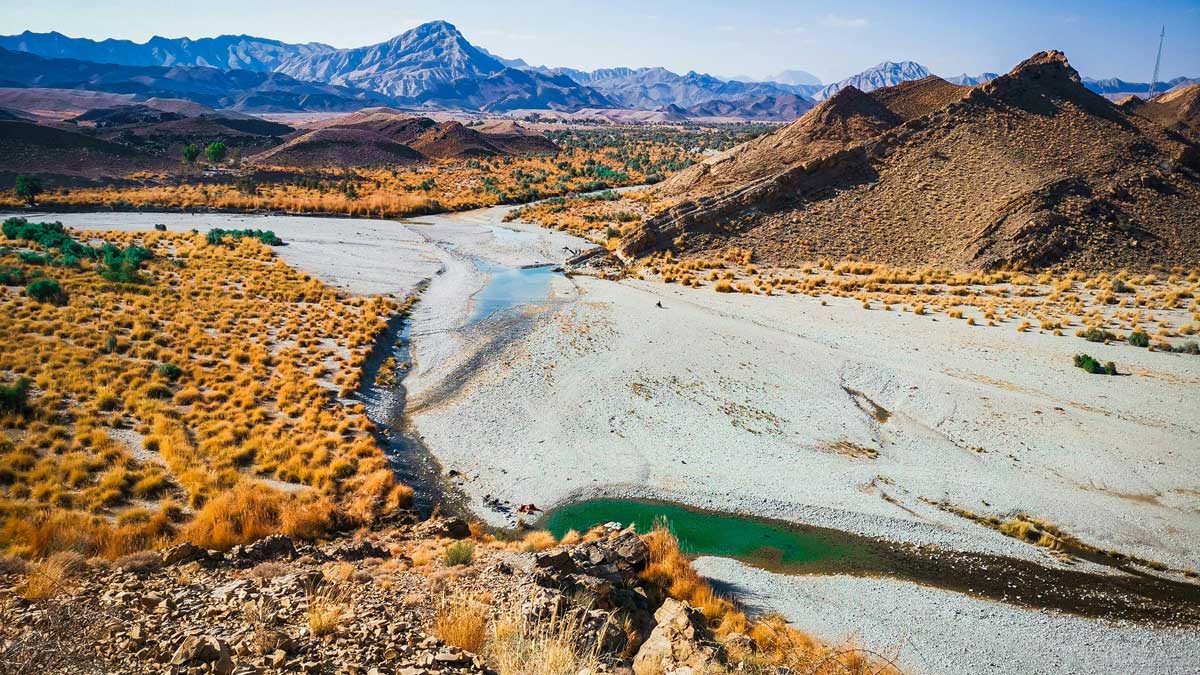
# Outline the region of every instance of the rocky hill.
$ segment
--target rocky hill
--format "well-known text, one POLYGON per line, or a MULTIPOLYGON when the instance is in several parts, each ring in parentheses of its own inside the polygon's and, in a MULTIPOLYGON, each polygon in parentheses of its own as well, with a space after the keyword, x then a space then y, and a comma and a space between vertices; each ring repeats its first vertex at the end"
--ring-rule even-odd
POLYGON ((1129 112, 1152 120, 1183 135, 1195 143, 1200 143, 1200 83, 1180 87, 1148 101, 1144 101, 1136 97, 1131 97, 1121 102, 1120 107, 1129 112))
POLYGON ((935 81, 871 95, 847 89, 785 128, 674 176, 655 191, 661 211, 622 238, 622 255, 635 256, 666 247, 698 255, 732 246, 750 248, 766 264, 788 265, 822 256, 854 256, 900 265, 969 268, 1066 266, 1147 269, 1153 264, 1192 265, 1200 258, 1200 156, 1195 145, 1149 119, 1127 113, 1085 88, 1061 52, 1043 52, 956 100, 949 85, 935 81), (942 106, 923 115, 921 106, 942 106))
POLYGON ((321 544, 303 543, 278 534, 222 552, 184 543, 107 562, 64 552, 38 564, 0 556, 0 661, 7 675, 104 675, 111 674, 243 675, 270 672, 372 675, 521 675, 531 672, 528 664, 554 660, 534 672, 645 675, 739 672, 753 663, 767 672, 806 672, 815 675, 899 675, 886 661, 850 645, 826 645, 772 617, 751 620, 732 602, 721 597, 692 569, 672 536, 599 527, 558 543, 546 532, 530 532, 525 539, 504 540, 456 518, 389 527, 321 544))

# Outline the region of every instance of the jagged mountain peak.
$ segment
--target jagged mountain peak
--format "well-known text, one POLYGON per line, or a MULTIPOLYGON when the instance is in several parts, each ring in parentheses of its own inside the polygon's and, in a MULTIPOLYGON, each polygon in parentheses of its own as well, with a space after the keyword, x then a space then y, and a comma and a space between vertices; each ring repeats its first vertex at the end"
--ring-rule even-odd
POLYGON ((818 99, 828 98, 845 87, 852 86, 863 92, 867 92, 886 87, 894 86, 906 81, 923 79, 931 74, 927 68, 920 64, 913 61, 883 61, 875 66, 824 88, 814 97, 818 99))

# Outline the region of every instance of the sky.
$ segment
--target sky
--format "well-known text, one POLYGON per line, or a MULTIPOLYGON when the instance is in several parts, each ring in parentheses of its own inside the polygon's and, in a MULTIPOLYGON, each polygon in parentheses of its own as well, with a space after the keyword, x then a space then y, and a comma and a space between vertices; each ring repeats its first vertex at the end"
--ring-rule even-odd
POLYGON ((204 37, 225 34, 246 34, 294 42, 321 42, 342 48, 378 43, 428 20, 443 19, 457 26, 470 42, 507 58, 522 58, 532 64, 581 68, 663 66, 678 72, 693 70, 724 76, 764 77, 788 69, 807 70, 830 83, 884 61, 914 60, 940 75, 1006 71, 1038 50, 1060 49, 1082 75, 1146 82, 1152 75, 1160 28, 1167 26, 1162 59, 1162 80, 1181 75, 1200 77, 1200 0, 1135 1, 1095 0, 980 2, 940 0, 842 2, 793 0, 689 1, 577 0, 531 1, 466 0, 409 2, 405 0, 212 0, 153 3, 142 0, 43 0, 9 4, 0 14, 0 34, 57 31, 75 37, 145 40, 154 35, 204 37))

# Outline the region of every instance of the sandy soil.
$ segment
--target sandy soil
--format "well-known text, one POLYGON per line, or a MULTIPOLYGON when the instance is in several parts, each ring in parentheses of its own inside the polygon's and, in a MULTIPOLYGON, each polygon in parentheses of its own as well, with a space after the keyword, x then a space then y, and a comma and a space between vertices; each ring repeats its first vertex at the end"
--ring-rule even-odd
POLYGON ((925 675, 957 675, 965 672, 1022 675, 1070 675, 1126 673, 1189 674, 1200 668, 1200 635, 1182 630, 1154 630, 1135 625, 1101 622, 1051 611, 1038 611, 990 601, 968 595, 893 580, 843 576, 785 576, 747 567, 731 559, 704 557, 695 562, 700 572, 731 590, 759 612, 778 611, 802 629, 834 642, 853 637, 858 644, 894 657, 910 673, 925 675))

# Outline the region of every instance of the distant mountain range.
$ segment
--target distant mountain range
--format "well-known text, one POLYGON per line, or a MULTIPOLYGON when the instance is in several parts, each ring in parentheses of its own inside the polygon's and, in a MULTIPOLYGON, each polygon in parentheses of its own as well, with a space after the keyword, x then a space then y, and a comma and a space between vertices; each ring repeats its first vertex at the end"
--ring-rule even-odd
POLYGON ((28 52, 50 58, 64 58, 132 66, 205 66, 231 70, 235 69, 262 72, 278 70, 283 63, 315 54, 336 51, 333 47, 318 43, 292 44, 244 35, 226 35, 201 39, 153 37, 144 43, 112 39, 99 41, 83 38, 72 38, 57 32, 39 33, 26 31, 18 35, 0 37, 0 47, 14 51, 28 52))
MULTIPOLYGON (((1116 100, 1134 95, 1144 99, 1149 93, 1150 83, 1142 83, 1130 82, 1114 78, 1101 79, 1083 78, 1082 83, 1090 90, 1111 99, 1116 100)), ((1165 82, 1159 82, 1155 93, 1164 93, 1171 90, 1200 82, 1200 78, 1178 77, 1165 82)))
POLYGON ((805 104, 804 111, 812 107, 813 101, 806 96, 802 88, 773 82, 743 82, 723 79, 693 71, 680 75, 661 67, 636 69, 622 68, 606 69, 588 72, 565 68, 544 70, 549 74, 564 76, 598 91, 619 107, 651 110, 671 106, 687 109, 706 104, 720 103, 735 108, 737 103, 747 101, 761 103, 768 98, 784 98, 793 106, 797 101, 805 104))
MULTIPOLYGON (((460 109, 480 111, 614 109, 661 111, 671 116, 728 117, 788 121, 849 85, 866 92, 929 76, 928 68, 912 61, 886 62, 827 86, 806 70, 785 70, 760 82, 744 77, 726 78, 695 72, 680 74, 661 68, 609 68, 591 71, 530 65, 522 59, 502 58, 470 43, 451 23, 434 20, 376 45, 341 50, 321 43, 296 44, 245 35, 227 35, 199 39, 154 37, 146 42, 73 38, 54 32, 0 36, 0 48, 50 59, 44 62, 17 61, 11 53, 0 56, 2 63, 46 72, 17 72, 0 85, 70 88, 184 98, 209 105, 247 111, 344 110, 357 105, 382 105, 418 109, 460 109)), ((1148 85, 1110 80, 1084 80, 1087 87, 1105 95, 1146 93, 1148 85)), ((996 78, 994 72, 945 78, 952 83, 975 86, 996 78)), ((1163 85, 1163 91, 1188 80, 1179 78, 1163 85)))
POLYGON ((308 111, 351 111, 362 107, 387 104, 388 98, 378 93, 317 82, 301 81, 280 73, 243 70, 226 70, 202 66, 142 66, 102 63, 66 58, 44 58, 33 54, 0 49, 0 86, 72 89, 136 95, 143 99, 156 98, 185 99, 211 107, 253 112, 308 111))

